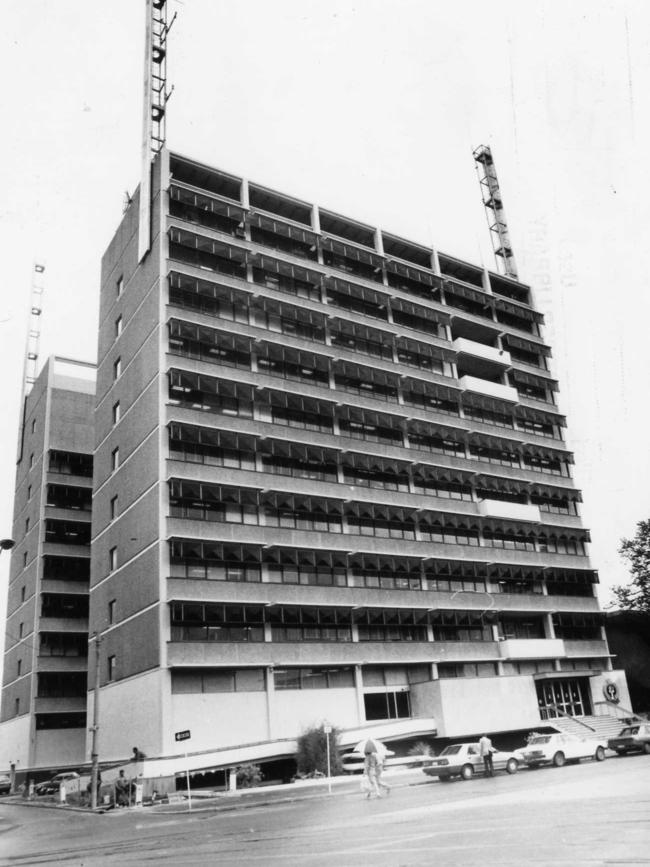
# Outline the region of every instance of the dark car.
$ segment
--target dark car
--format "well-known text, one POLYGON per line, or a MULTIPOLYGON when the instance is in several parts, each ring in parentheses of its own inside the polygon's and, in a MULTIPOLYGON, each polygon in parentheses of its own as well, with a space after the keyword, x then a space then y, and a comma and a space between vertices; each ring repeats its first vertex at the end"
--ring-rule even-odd
POLYGON ((46 795, 59 793, 61 783, 66 783, 72 780, 79 780, 79 774, 75 772, 64 772, 56 775, 51 779, 36 785, 35 792, 38 795, 46 795))
POLYGON ((11 781, 9 776, 5 774, 0 774, 0 794, 9 794, 11 790, 11 781))
POLYGON ((639 723, 626 726, 621 730, 617 736, 608 740, 608 745, 609 749, 614 750, 620 755, 633 751, 641 751, 650 755, 650 723, 639 723))

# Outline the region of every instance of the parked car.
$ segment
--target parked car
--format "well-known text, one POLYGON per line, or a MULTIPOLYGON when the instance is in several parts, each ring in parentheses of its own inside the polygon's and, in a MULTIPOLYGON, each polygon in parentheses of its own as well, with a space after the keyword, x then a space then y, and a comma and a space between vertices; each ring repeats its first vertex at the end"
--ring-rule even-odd
MULTIPOLYGON (((456 775, 465 780, 469 780, 476 774, 484 774, 484 763, 480 753, 478 742, 472 742, 446 746, 439 756, 432 759, 428 767, 423 768, 423 772, 429 776, 436 776, 442 781, 447 781, 456 775)), ((504 770, 510 774, 516 773, 519 765, 518 759, 514 753, 498 751, 492 753, 494 770, 504 770)))
POLYGON ((536 768, 543 764, 552 764, 557 767, 563 766, 566 762, 577 761, 583 758, 592 758, 598 761, 605 760, 607 743, 604 739, 596 737, 579 737, 572 734, 554 733, 533 736, 525 747, 516 750, 517 756, 530 768, 536 768))
POLYGON ((9 794, 11 790, 11 780, 9 776, 5 774, 0 774, 0 794, 9 794))
POLYGON ((644 723, 625 726, 616 737, 608 739, 608 747, 621 755, 628 752, 640 750, 647 754, 650 754, 650 723, 644 723))
POLYGON ((55 794, 59 792, 61 783, 67 783, 68 781, 80 779, 80 775, 75 772, 63 772, 56 775, 49 780, 40 783, 35 786, 35 794, 40 795, 55 794))

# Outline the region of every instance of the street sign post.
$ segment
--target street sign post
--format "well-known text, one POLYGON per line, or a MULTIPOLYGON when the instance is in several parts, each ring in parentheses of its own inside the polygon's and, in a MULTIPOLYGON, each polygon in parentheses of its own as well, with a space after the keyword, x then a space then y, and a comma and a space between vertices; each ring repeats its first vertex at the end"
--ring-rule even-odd
POLYGON ((330 735, 332 731, 332 726, 329 724, 325 724, 323 727, 324 733, 326 734, 327 752, 327 765, 328 787, 328 794, 332 795, 331 794, 331 773, 330 750, 330 735))
MULTIPOLYGON (((189 811, 193 810, 192 809, 191 794, 190 785, 189 766, 187 749, 185 749, 186 769, 187 795, 188 795, 189 811)), ((191 736, 191 730, 184 730, 175 733, 175 741, 179 742, 189 740, 191 736)))

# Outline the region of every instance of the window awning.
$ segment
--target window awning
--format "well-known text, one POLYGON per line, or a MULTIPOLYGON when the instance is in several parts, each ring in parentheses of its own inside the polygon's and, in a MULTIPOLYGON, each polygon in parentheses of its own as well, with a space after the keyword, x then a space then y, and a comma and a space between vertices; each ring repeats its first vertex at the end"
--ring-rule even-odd
POLYGON ((192 191, 178 186, 172 185, 169 192, 172 200, 207 211, 228 217, 234 220, 241 221, 245 213, 244 209, 223 200, 192 191))
POLYGON ((316 234, 305 229, 264 215, 251 210, 249 214, 249 219, 251 226, 256 227, 293 240, 299 241, 306 244, 315 245, 317 238, 316 234))
POLYGON ((516 418, 522 418, 522 419, 543 424, 558 425, 563 427, 566 426, 566 418, 558 412, 557 414, 539 410, 519 404, 514 410, 516 418))
POLYGON ((322 236, 321 241, 322 250, 327 250, 351 260, 377 268, 381 269, 383 261, 382 257, 378 255, 349 243, 345 243, 326 236, 322 236))
POLYGON ((442 283, 442 281, 432 273, 420 269, 415 266, 408 265, 389 259, 386 263, 386 270, 390 273, 405 277, 410 280, 413 280, 433 289, 439 289, 442 283))
POLYGON ((533 375, 515 368, 510 369, 510 375, 517 383, 550 390, 556 392, 560 389, 557 380, 550 378, 545 378, 533 375))
POLYGON ((494 303, 494 298, 486 293, 468 286, 446 279, 443 282, 443 287, 445 291, 483 306, 488 307, 494 303))
POLYGON ((514 335, 508 334, 504 334, 503 339, 508 345, 525 351, 550 357, 552 355, 552 351, 550 347, 541 343, 535 343, 514 335))
POLYGON ((499 297, 495 297, 494 302, 496 309, 502 311, 511 315, 519 317, 531 322, 544 323, 544 316, 540 313, 524 305, 511 301, 507 301, 499 297))
POLYGON ((570 489, 544 484, 536 484, 530 486, 530 494, 533 496, 567 499, 576 502, 582 502, 582 492, 576 489, 570 489))

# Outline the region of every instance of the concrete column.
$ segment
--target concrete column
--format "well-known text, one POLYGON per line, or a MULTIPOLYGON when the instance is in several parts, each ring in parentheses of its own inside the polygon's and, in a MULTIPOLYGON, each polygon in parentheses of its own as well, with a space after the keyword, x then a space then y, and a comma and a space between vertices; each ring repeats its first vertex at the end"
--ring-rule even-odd
POLYGON ((351 625, 351 629, 352 641, 354 643, 358 643, 359 641, 359 633, 358 626, 354 621, 351 625))
POLYGON ((432 680, 436 680, 439 678, 438 667, 438 663, 433 661, 430 665, 430 675, 432 680))
POLYGON ((499 636, 498 625, 496 624, 491 624, 492 635, 492 639, 495 643, 499 641, 499 636))
POLYGON ((487 268, 484 268, 482 274, 482 287, 485 292, 492 295, 492 292, 489 274, 487 268))
POLYGON ((500 659, 497 662, 497 676, 503 676, 504 674, 504 668, 503 663, 500 659))
POLYGON ((249 188, 249 184, 248 179, 243 179, 241 187, 241 203, 244 208, 250 208, 249 188))
POLYGON ((260 568, 261 578, 261 583, 270 583, 270 575, 269 571, 268 564, 262 563, 260 568))
MULTIPOLYGON (((319 210, 317 205, 312 205, 311 214, 312 229, 319 237, 321 232, 319 210)), ((318 264, 323 264, 323 253, 320 244, 318 244, 317 258, 318 264)))
POLYGON ((358 717, 358 724, 365 722, 365 707, 363 694, 362 665, 354 665, 354 671, 355 689, 357 701, 358 717))
POLYGON ((431 267, 436 275, 441 276, 440 264, 437 250, 433 247, 431 255, 431 267))
POLYGON ((233 792, 237 791, 237 776, 235 768, 229 768, 227 772, 228 776, 228 791, 233 792))
POLYGON ((546 639, 555 639, 556 637, 551 613, 547 613, 544 617, 544 630, 546 639))
POLYGON ((267 740, 273 740, 273 715, 275 690, 274 681, 273 666, 268 666, 266 669, 266 701, 267 723, 267 740))
MULTIPOLYGON (((434 640, 434 635, 433 628, 432 624, 428 623, 427 626, 427 641, 431 643, 433 643, 435 639, 434 640)), ((436 667, 436 676, 437 674, 437 665, 436 667)))

